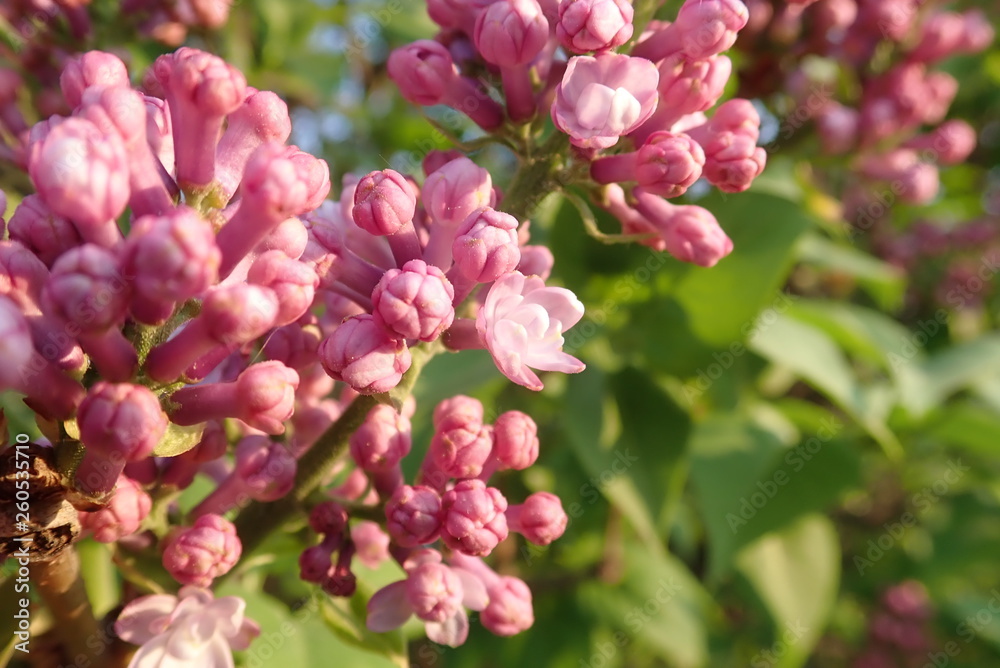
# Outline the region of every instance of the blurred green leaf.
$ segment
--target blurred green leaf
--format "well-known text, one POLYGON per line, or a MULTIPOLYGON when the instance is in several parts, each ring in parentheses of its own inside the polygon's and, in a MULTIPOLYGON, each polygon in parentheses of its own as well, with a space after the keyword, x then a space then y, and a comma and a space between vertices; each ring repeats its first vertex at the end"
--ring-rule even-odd
POLYGON ((783 530, 766 536, 744 549, 737 558, 738 567, 753 586, 769 611, 774 622, 775 642, 769 650, 773 659, 761 653, 757 662, 751 659, 751 665, 760 665, 760 661, 785 668, 792 668, 804 665, 814 645, 822 635, 838 593, 841 566, 839 541, 833 524, 823 516, 812 515, 803 518, 794 525, 783 530))
POLYGON ((798 259, 803 262, 832 271, 843 273, 856 279, 859 283, 883 309, 893 310, 901 306, 906 286, 906 277, 899 269, 860 250, 835 243, 817 234, 808 234, 801 239, 797 247, 798 259))
POLYGON ((1000 335, 991 334, 970 342, 951 347, 925 360, 900 364, 901 392, 901 403, 914 417, 919 417, 952 394, 978 381, 1000 373, 1000 335))

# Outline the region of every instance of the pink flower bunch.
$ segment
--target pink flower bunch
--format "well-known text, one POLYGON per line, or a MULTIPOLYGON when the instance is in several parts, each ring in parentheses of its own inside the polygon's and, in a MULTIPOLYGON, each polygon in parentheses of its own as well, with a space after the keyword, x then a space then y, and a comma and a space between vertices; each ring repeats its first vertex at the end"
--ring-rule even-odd
POLYGON ((868 637, 864 649, 852 662, 852 668, 879 668, 917 662, 935 649, 929 628, 933 612, 926 589, 918 581, 909 580, 892 586, 883 593, 868 621, 868 637))
POLYGON ((745 67, 744 86, 752 93, 792 92, 792 121, 783 125, 779 144, 812 120, 825 154, 851 156, 853 176, 842 195, 847 220, 867 230, 895 203, 923 205, 933 200, 939 190, 939 168, 964 162, 978 142, 974 129, 962 120, 945 120, 959 84, 951 74, 934 68, 940 62, 955 55, 979 53, 992 43, 995 30, 982 12, 971 10, 960 13, 934 8, 926 12, 917 0, 823 0, 807 5, 789 3, 774 12, 769 2, 751 2, 751 24, 740 39, 748 54, 772 50, 791 51, 791 57, 781 61, 761 58, 745 67), (803 63, 804 56, 821 56, 838 68, 821 77, 803 63), (867 66, 880 47, 888 66, 877 71, 867 66), (847 98, 838 93, 847 90, 858 92, 847 98), (852 81, 852 86, 836 85, 846 80, 852 81))
POLYGON ((395 50, 388 61, 389 73, 409 102, 422 105, 445 104, 465 114, 487 132, 515 135, 512 125, 533 124, 545 112, 576 149, 573 159, 591 164, 590 179, 581 183, 592 191, 595 202, 618 217, 625 233, 656 249, 669 252, 684 261, 711 266, 731 251, 732 245, 713 216, 701 207, 679 206, 650 200, 679 197, 701 177, 725 192, 742 192, 763 172, 767 156, 757 145, 760 118, 745 99, 721 108, 709 119, 704 115, 719 102, 733 67, 725 54, 748 21, 748 8, 739 0, 687 0, 672 23, 653 23, 629 54, 616 52, 633 37, 633 6, 622 0, 564 0, 548 3, 531 0, 461 3, 439 0, 428 4, 429 15, 443 29, 434 40, 422 40, 395 50), (499 90, 505 104, 497 103, 489 90, 499 90), (472 78, 484 70, 499 76, 472 78))

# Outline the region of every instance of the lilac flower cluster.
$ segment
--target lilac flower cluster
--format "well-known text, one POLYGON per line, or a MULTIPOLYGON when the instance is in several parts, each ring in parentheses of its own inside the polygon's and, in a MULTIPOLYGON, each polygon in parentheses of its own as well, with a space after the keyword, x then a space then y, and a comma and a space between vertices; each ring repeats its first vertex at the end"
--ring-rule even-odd
MULTIPOLYGON (((624 234, 687 262, 711 267, 732 250, 732 244, 712 214, 704 207, 669 203, 701 178, 727 193, 744 192, 764 169, 767 156, 757 144, 761 119, 749 101, 736 99, 720 105, 709 119, 705 114, 721 99, 733 65, 723 53, 732 46, 748 19, 747 7, 738 0, 687 0, 672 23, 654 21, 643 35, 633 35, 633 6, 622 0, 498 0, 494 2, 430 1, 427 12, 442 29, 434 40, 420 40, 392 52, 387 69, 407 100, 418 105, 447 105, 465 114, 487 132, 520 136, 517 126, 533 126, 546 112, 572 145, 574 165, 589 166, 589 175, 557 181, 562 186, 575 184, 590 190, 594 201, 619 219, 624 234), (634 36, 638 39, 630 54, 618 53, 634 36), (503 105, 491 93, 494 89, 503 98, 503 105)), ((569 165, 566 174, 580 173, 569 165)))
POLYGON ((920 583, 912 580, 897 584, 884 592, 869 622, 867 645, 851 664, 853 668, 890 668, 901 665, 923 665, 934 645, 928 628, 933 613, 926 590, 920 583))
POLYGON ((749 90, 767 94, 780 85, 792 93, 794 110, 784 128, 788 136, 810 119, 814 122, 824 154, 851 156, 853 176, 843 196, 847 219, 867 229, 893 202, 921 205, 931 202, 939 191, 939 167, 965 162, 976 146, 976 132, 962 120, 945 120, 958 88, 958 81, 946 72, 935 69, 935 65, 954 55, 979 53, 992 43, 995 31, 985 16, 975 9, 961 13, 935 9, 924 12, 918 0, 822 0, 812 3, 773 3, 769 0, 750 1, 751 20, 740 44, 756 53, 765 41, 787 52, 786 63, 763 57, 747 67, 749 90), (815 66, 817 56, 831 66, 824 75, 808 65, 807 55, 815 66), (849 87, 836 85, 846 79, 854 83, 849 87), (840 95, 843 90, 854 91, 849 97, 840 95), (881 46, 882 58, 874 58, 881 46), (874 68, 873 62, 886 63, 874 68))
POLYGON ((432 156, 422 183, 391 170, 346 177, 339 201, 331 201, 328 164, 286 143, 291 131, 287 106, 276 94, 249 87, 242 73, 215 55, 185 47, 157 59, 134 88, 125 65, 111 53, 89 51, 67 62, 59 82, 70 116, 51 116, 26 130, 25 167, 36 190, 13 210, 0 247, 0 389, 21 393, 56 448, 83 448, 76 464, 66 471, 84 528, 97 539, 136 553, 158 552, 165 572, 183 587, 177 596, 151 596, 128 602, 118 622, 120 637, 143 645, 131 665, 145 667, 186 658, 204 665, 229 665, 229 648, 243 648, 257 632, 238 598, 214 599, 207 587, 234 568, 244 548, 235 525, 223 516, 253 504, 304 498, 300 460, 321 446, 356 401, 372 405, 347 442, 355 466, 330 502, 315 506, 309 522, 323 540, 302 554, 302 578, 337 596, 355 591, 354 558, 371 567, 392 555, 409 573, 406 600, 390 613, 374 598, 369 625, 378 631, 404 612, 424 619, 432 636, 457 645, 465 638, 463 591, 489 628, 505 636, 530 627, 530 594, 522 581, 494 574, 481 560, 513 530, 543 545, 561 536, 567 521, 557 496, 539 491, 517 507, 487 483, 494 471, 528 468, 538 456, 537 426, 525 413, 508 412, 486 425, 481 403, 460 395, 437 406, 431 449, 414 486, 406 485, 399 464, 411 448, 412 398, 394 409, 391 394, 416 361, 446 349, 487 348, 501 373, 531 390, 543 389, 538 371, 580 372, 584 364, 562 351, 563 332, 582 318, 583 306, 569 290, 545 285, 553 256, 529 243, 528 224, 500 210, 490 174, 464 156, 432 156), (188 512, 153 512, 154 501, 188 487, 199 473, 213 478, 215 488, 188 512), (367 506, 386 522, 351 518, 342 504, 367 506), (441 539, 446 555, 426 547, 441 539))

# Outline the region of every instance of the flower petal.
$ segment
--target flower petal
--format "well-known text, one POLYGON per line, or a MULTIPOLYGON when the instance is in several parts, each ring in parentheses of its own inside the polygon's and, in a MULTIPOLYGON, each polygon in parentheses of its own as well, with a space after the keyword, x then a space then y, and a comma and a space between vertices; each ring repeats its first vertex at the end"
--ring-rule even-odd
POLYGON ((366 625, 369 630, 376 632, 385 632, 397 628, 406 622, 413 612, 406 596, 406 580, 401 580, 382 588, 373 595, 367 605, 367 613, 366 625))
POLYGON ((443 623, 427 622, 425 626, 427 637, 434 642, 452 647, 457 647, 463 644, 468 637, 469 625, 468 617, 464 609, 459 609, 455 614, 447 619, 443 623))
POLYGON ((162 624, 156 623, 169 617, 178 604, 177 597, 164 594, 146 596, 136 599, 124 607, 115 624, 115 631, 121 639, 133 644, 143 645, 149 642, 153 637, 163 632, 162 624))

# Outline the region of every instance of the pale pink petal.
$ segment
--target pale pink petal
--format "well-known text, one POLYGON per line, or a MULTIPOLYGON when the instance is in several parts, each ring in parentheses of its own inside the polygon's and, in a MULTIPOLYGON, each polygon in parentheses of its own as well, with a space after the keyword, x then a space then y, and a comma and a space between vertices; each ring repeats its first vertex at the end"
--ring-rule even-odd
POLYGON ((486 587, 482 580, 474 573, 463 568, 452 566, 452 570, 459 578, 462 584, 463 590, 463 606, 471 610, 480 611, 484 609, 489 603, 489 598, 486 587))
POLYGON ((164 622, 170 615, 177 605, 178 599, 174 596, 164 594, 145 596, 137 599, 126 605, 120 614, 115 624, 115 630, 119 637, 129 643, 140 645, 147 643, 155 636, 163 632, 164 628, 164 622))
POLYGON ((366 621, 366 625, 369 630, 376 632, 386 632, 397 628, 406 622, 413 612, 406 595, 406 581, 402 580, 383 587, 372 596, 367 605, 368 612, 366 621))
POLYGON ((460 609, 443 623, 429 622, 425 625, 427 637, 434 642, 452 647, 457 647, 463 644, 467 638, 469 629, 469 622, 465 609, 460 609))

